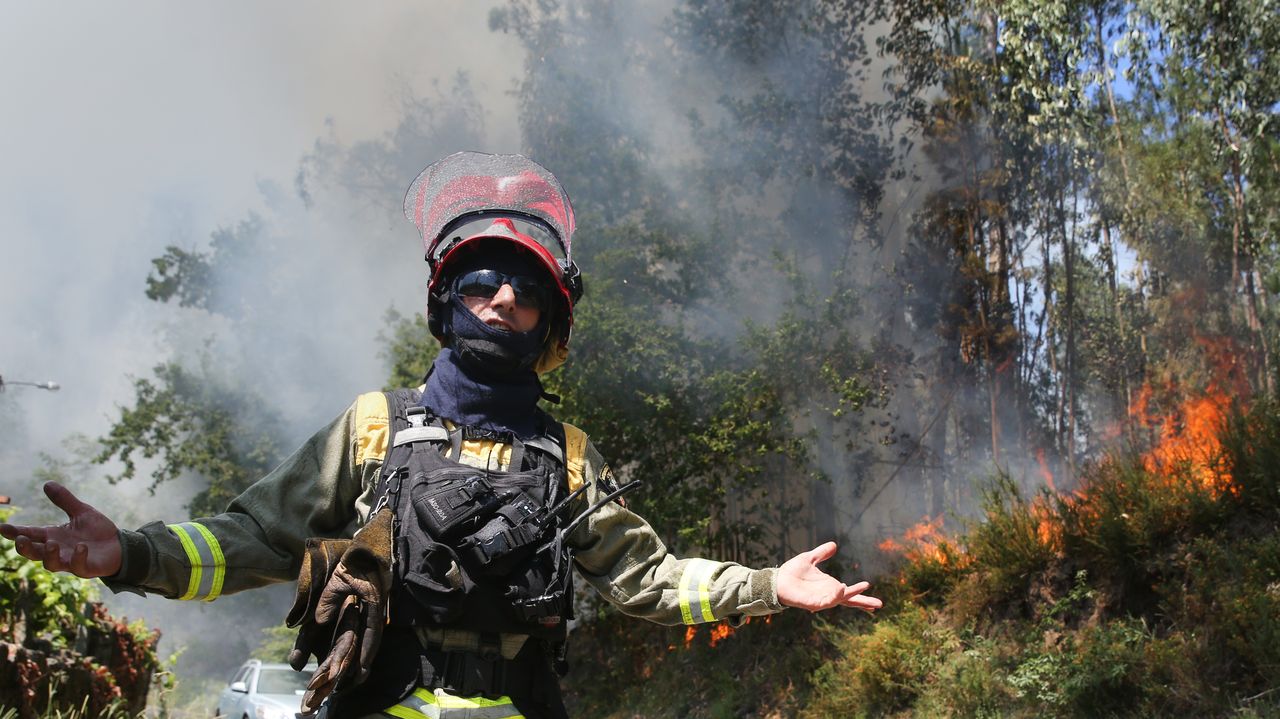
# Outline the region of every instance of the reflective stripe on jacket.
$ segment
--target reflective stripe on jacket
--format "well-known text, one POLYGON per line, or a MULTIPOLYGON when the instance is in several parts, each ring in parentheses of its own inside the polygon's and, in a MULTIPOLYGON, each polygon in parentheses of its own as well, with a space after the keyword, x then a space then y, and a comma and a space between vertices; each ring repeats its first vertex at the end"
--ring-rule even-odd
POLYGON ((470 719, 522 719, 522 715, 508 696, 490 700, 484 697, 465 698, 454 696, 442 689, 433 689, 419 688, 397 704, 382 711, 382 714, 399 719, 448 719, 455 717, 470 719))

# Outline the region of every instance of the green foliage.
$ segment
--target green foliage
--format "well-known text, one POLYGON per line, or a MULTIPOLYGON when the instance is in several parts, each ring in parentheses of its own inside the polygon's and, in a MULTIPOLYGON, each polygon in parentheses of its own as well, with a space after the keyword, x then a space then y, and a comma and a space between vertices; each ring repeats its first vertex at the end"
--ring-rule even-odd
MULTIPOLYGON (((101 465, 117 460, 123 467, 119 473, 105 477, 112 484, 137 476, 139 460, 146 460, 150 474, 149 492, 185 474, 194 474, 204 482, 187 507, 195 517, 219 513, 226 504, 279 460, 279 420, 243 382, 227 375, 216 358, 215 339, 206 337, 203 351, 194 358, 177 357, 153 368, 153 376, 133 379, 134 400, 131 406, 121 408, 120 415, 100 442, 92 462, 101 465)), ((248 288, 270 287, 270 265, 261 261, 263 246, 270 243, 265 220, 253 213, 238 225, 213 231, 207 250, 188 250, 170 245, 161 257, 153 259, 145 290, 147 298, 229 321, 233 326, 248 322, 257 312, 248 288)))
POLYGON ((1270 439, 1280 434, 1280 410, 1275 399, 1263 398, 1252 412, 1233 412, 1228 417, 1227 426, 1222 439, 1224 463, 1223 470, 1232 477, 1233 484, 1238 490, 1241 501, 1254 512, 1273 517, 1280 502, 1280 473, 1276 472, 1276 467, 1280 466, 1280 447, 1270 439))
POLYGON ((1059 505, 1063 551, 1079 564, 1094 569, 1095 576, 1107 578, 1136 589, 1150 580, 1143 575, 1150 554, 1172 538, 1171 533, 1188 525, 1189 511, 1202 504, 1203 494, 1187 484, 1166 482, 1164 478, 1144 470, 1138 462, 1117 460, 1103 465, 1091 476, 1087 497, 1063 499, 1059 505))
POLYGON ((1013 692, 1008 684, 1004 681, 999 659, 994 653, 998 648, 995 644, 978 637, 966 638, 963 650, 948 656, 936 671, 934 679, 914 707, 914 715, 922 717, 973 717, 977 719, 992 719, 1008 716, 1013 692))
POLYGON ((1228 541, 1208 536, 1194 540, 1176 563, 1179 573, 1167 579, 1161 589, 1168 606, 1177 608, 1187 621, 1196 623, 1201 627, 1196 648, 1204 673, 1246 695, 1271 688, 1265 678, 1273 677, 1280 660, 1280 568, 1280 541, 1274 533, 1269 536, 1251 536, 1251 532, 1228 541))
POLYGON ((208 289, 212 281, 210 263, 203 253, 187 250, 174 246, 167 246, 163 256, 152 259, 152 272, 147 279, 146 295, 148 299, 165 302, 175 298, 181 307, 206 307, 208 303, 208 289))
MULTIPOLYGON (((13 543, 5 541, 0 547, 0 634, 6 641, 15 642, 17 632, 22 631, 29 637, 43 639, 58 647, 65 647, 74 640, 78 628, 87 625, 88 621, 84 613, 86 603, 98 597, 93 583, 65 573, 55 573, 45 570, 42 564, 27 559, 18 554, 13 543)), ((7 522, 16 509, 0 508, 0 522, 7 522)))
POLYGON ((219 228, 212 233, 208 251, 188 250, 173 246, 166 247, 164 255, 152 260, 152 272, 147 276, 145 294, 148 299, 163 303, 175 303, 179 307, 200 309, 231 318, 240 318, 252 311, 250 298, 229 289, 254 286, 265 280, 267 269, 255 262, 258 255, 256 245, 261 242, 266 229, 264 219, 251 213, 248 218, 231 228, 219 228), (235 277, 235 283, 219 282, 220 277, 235 277))
MULTIPOLYGON (((639 716, 681 716, 695 718, 758 716, 795 716, 804 703, 809 689, 803 680, 833 648, 820 637, 819 621, 807 613, 792 612, 773 616, 768 622, 756 618, 712 644, 712 630, 724 631, 723 625, 702 625, 691 628, 653 625, 614 613, 579 625, 569 643, 571 672, 564 678, 564 690, 570 716, 595 716, 622 719, 639 716)), ((852 621, 867 621, 859 615, 852 621)))
POLYGON ((252 657, 260 659, 265 662, 287 662, 289 654, 293 647, 298 635, 298 631, 281 624, 264 628, 260 644, 251 653, 252 657))
POLYGON ((1045 534, 1046 513, 1041 511, 1047 496, 1041 495, 1038 502, 1024 499, 1017 485, 1006 475, 1001 474, 984 487, 982 513, 966 535, 965 545, 974 568, 983 572, 983 585, 993 598, 1007 597, 1025 593, 1035 573, 1048 564, 1056 552, 1053 543, 1045 534))
POLYGON ((805 709, 804 716, 821 717, 844 716, 877 716, 904 711, 924 694, 949 656, 962 651, 962 642, 953 630, 930 622, 926 609, 904 604, 891 621, 880 621, 867 633, 838 633, 834 636, 841 654, 838 659, 821 667, 814 676, 814 698, 805 709))
MULTIPOLYGON (((971 561, 956 544, 948 541, 933 545, 929 552, 909 551, 907 559, 899 569, 901 586, 912 600, 924 606, 932 606, 945 601, 955 590, 957 584, 970 576, 971 561)), ((983 577, 984 588, 987 580, 983 577)))
MULTIPOLYGON (((129 705, 139 710, 148 688, 141 683, 158 664, 154 648, 160 636, 139 621, 126 625, 109 615, 98 601, 96 583, 67 573, 46 571, 42 564, 19 556, 11 542, 0 545, 0 641, 22 646, 22 655, 10 648, 9 671, 22 673, 19 683, 6 688, 6 697, 19 697, 24 686, 37 691, 37 706, 43 707, 41 718, 78 719, 89 715, 106 719, 130 717, 129 705), (70 697, 62 690, 72 684, 89 693, 70 697)), ((17 510, 0 507, 0 522, 7 522, 17 510)))
POLYGON ((159 466, 152 472, 150 489, 190 471, 198 474, 208 483, 192 500, 189 508, 196 517, 217 514, 233 498, 274 466, 279 451, 273 435, 260 429, 271 424, 272 416, 256 398, 222 391, 221 387, 207 381, 211 371, 193 372, 174 362, 155 367, 155 379, 135 379, 135 406, 122 409, 120 418, 101 441, 101 453, 93 460, 101 464, 114 459, 123 463, 123 471, 107 478, 113 483, 136 476, 138 458, 159 459, 159 466))
POLYGON ((379 335, 381 354, 390 364, 389 378, 384 389, 389 390, 404 387, 415 387, 422 382, 432 364, 439 349, 438 343, 431 334, 424 315, 416 314, 409 319, 392 310, 388 310, 384 318, 385 330, 379 335))
POLYGON ((175 670, 178 660, 184 651, 180 649, 162 661, 158 662, 153 679, 152 690, 148 696, 148 707, 155 707, 157 716, 163 719, 168 719, 171 715, 171 709, 172 699, 179 686, 178 676, 175 670))

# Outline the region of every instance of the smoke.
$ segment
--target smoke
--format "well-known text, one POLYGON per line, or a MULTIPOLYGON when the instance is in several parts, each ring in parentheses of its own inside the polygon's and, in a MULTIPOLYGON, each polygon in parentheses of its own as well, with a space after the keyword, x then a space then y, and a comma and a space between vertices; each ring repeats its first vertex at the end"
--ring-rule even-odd
MULTIPOLYGON (((148 495, 146 479, 105 487, 101 468, 84 463, 93 450, 67 436, 100 437, 132 396, 132 381, 166 359, 206 363, 211 376, 251 391, 279 418, 282 443, 295 443, 331 419, 360 392, 380 387, 387 373, 375 343, 385 311, 419 312, 424 269, 413 229, 399 215, 399 194, 422 165, 457 148, 516 151, 520 140, 511 90, 523 65, 522 49, 487 30, 490 3, 453 1, 430 3, 394 2, 365 7, 331 1, 284 7, 243 2, 181 7, 152 1, 104 5, 6 7, 0 26, 0 79, 7 91, 0 123, 0 375, 9 380, 59 381, 60 393, 15 386, 0 396, 0 491, 25 510, 16 520, 56 517, 38 490, 36 471, 54 463, 79 491, 124 525, 182 520, 195 483, 173 482, 148 495), (217 294, 236 310, 214 313, 151 302, 142 294, 151 261, 170 247, 209 252, 216 232, 243 239, 244 254, 218 266, 217 294)), ((179 671, 220 677, 245 658, 261 627, 280 623, 290 597, 280 587, 203 605, 108 595, 112 607, 163 630, 162 655, 188 645, 202 648, 182 656, 179 671)))
MULTIPOLYGON (((550 43, 542 26, 523 35, 541 54, 529 71, 538 101, 561 112, 589 148, 552 168, 563 177, 579 207, 596 211, 605 223, 642 222, 658 213, 643 202, 658 198, 682 224, 677 230, 708 238, 734 291, 683 305, 682 324, 705 336, 734 340, 750 322, 769 327, 799 300, 818 304, 849 287, 858 306, 847 311, 847 330, 865 346, 896 353, 901 374, 884 378, 893 391, 887 404, 839 422, 820 419, 828 410, 797 387, 801 405, 793 407, 797 435, 808 436, 815 463, 833 483, 815 490, 809 506, 824 509, 810 526, 796 527, 790 545, 843 537, 852 553, 871 560, 875 543, 918 522, 923 514, 968 506, 970 471, 989 472, 991 466, 944 467, 951 427, 931 421, 966 402, 936 370, 943 344, 931 325, 911 322, 901 264, 913 230, 912 214, 929 192, 932 174, 916 153, 892 150, 905 124, 879 125, 874 108, 890 99, 882 84, 891 61, 876 55, 876 39, 886 28, 856 19, 843 32, 814 32, 812 28, 842 22, 823 4, 710 2, 645 4, 644 11, 620 4, 584 1, 565 3, 550 25, 560 34, 550 43), (789 283, 778 258, 794 267, 799 279, 789 283)), ((526 143, 536 149, 555 148, 561 129, 525 126, 526 143)))
POLYGON ((724 250, 720 268, 736 291, 681 305, 680 324, 702 335, 732 340, 751 322, 769 327, 799 301, 851 303, 842 326, 890 370, 882 378, 890 392, 885 403, 833 422, 821 393, 798 387, 793 422, 830 486, 816 486, 808 500, 814 520, 792 531, 791 546, 836 537, 872 570, 876 544, 931 516, 966 516, 976 511, 976 485, 996 472, 984 419, 997 414, 1005 423, 999 467, 1029 488, 1042 484, 1043 470, 1032 454, 1018 446, 1018 411, 1013 397, 1000 397, 998 409, 956 352, 956 339, 938 334, 955 293, 957 258, 927 254, 915 214, 936 191, 947 186, 934 164, 913 144, 898 145, 912 125, 888 89, 895 60, 877 54, 888 24, 865 17, 852 3, 690 2, 634 5, 578 0, 529 22, 503 25, 537 52, 524 85, 549 122, 525 114, 525 144, 565 180, 578 208, 604 225, 677 218, 677 231, 700 236, 724 250), (580 140, 581 150, 553 156, 565 134, 580 140), (795 270, 795 282, 779 269, 779 259, 795 270))

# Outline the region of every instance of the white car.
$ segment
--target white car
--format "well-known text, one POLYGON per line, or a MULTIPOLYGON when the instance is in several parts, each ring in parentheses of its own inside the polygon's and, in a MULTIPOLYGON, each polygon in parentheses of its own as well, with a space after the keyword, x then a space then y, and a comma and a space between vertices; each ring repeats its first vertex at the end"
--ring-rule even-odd
POLYGON ((214 716, 226 719, 294 719, 301 707, 301 701, 315 666, 304 667, 303 672, 294 671, 288 664, 264 663, 259 660, 251 659, 242 665, 219 696, 214 716))

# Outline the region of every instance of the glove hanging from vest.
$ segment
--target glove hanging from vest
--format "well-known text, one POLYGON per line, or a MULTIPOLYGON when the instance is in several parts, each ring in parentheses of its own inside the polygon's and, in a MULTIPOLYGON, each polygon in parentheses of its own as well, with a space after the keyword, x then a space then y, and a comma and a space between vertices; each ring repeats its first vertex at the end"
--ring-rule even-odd
POLYGON ((296 668, 305 663, 308 654, 314 653, 321 662, 308 685, 302 704, 302 714, 314 713, 327 696, 337 688, 357 685, 366 679, 380 643, 387 616, 387 601, 391 582, 390 561, 392 549, 392 519, 390 511, 378 511, 370 522, 357 533, 336 564, 315 601, 313 614, 314 629, 301 631, 289 662, 296 668), (327 645, 316 640, 327 631, 332 639, 327 645), (314 649, 328 648, 323 659, 314 649))
POLYGON ((329 578, 334 572, 341 557, 353 542, 348 539, 334 539, 308 538, 306 543, 294 602, 286 618, 286 626, 299 628, 298 636, 288 659, 295 671, 301 671, 313 654, 319 661, 330 653, 334 631, 332 625, 320 625, 315 620, 315 612, 322 592, 329 578))

